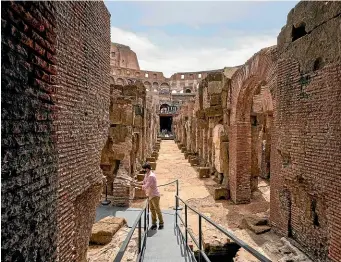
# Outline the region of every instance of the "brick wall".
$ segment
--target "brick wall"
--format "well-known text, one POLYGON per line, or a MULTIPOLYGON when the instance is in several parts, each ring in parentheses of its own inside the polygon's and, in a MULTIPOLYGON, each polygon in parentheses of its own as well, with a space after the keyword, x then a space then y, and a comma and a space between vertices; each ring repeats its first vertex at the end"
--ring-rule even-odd
POLYGON ((110 16, 103 2, 55 2, 58 33, 58 86, 54 98, 58 106, 58 117, 55 126, 58 142, 57 146, 59 166, 58 172, 59 178, 58 218, 59 230, 59 261, 84 261, 90 230, 95 217, 95 208, 98 203, 102 184, 102 172, 100 168, 100 153, 107 137, 108 127, 110 56, 110 16))
POLYGON ((278 86, 274 119, 275 134, 271 160, 271 221, 276 230, 296 240, 309 255, 316 261, 341 261, 341 178, 341 132, 340 128, 341 110, 341 67, 340 48, 341 36, 340 31, 341 17, 341 6, 339 2, 301 2, 289 13, 287 23, 278 37, 279 60, 278 65, 278 86))
POLYGON ((269 47, 261 50, 252 57, 241 67, 240 67, 232 77, 230 90, 227 99, 227 106, 230 110, 229 142, 229 180, 232 200, 236 203, 248 203, 251 199, 251 168, 252 164, 251 111, 254 97, 261 85, 267 85, 270 91, 276 90, 276 85, 277 51, 276 47, 269 47))
POLYGON ((53 121, 55 117, 55 102, 50 95, 56 91, 55 80, 56 69, 55 48, 56 41, 55 36, 56 29, 53 6, 48 2, 1 2, 1 9, 1 59, 1 98, 2 102, 1 119, 1 147, 2 151, 1 190, 1 211, 2 261, 55 261, 57 254, 57 159, 56 142, 53 130, 53 121))

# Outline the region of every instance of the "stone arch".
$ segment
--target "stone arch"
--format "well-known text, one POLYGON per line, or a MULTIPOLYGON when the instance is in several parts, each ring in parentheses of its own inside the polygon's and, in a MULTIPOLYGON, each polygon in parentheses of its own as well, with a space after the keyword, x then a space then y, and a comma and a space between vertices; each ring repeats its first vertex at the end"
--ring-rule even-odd
POLYGON ((135 81, 131 79, 127 79, 127 83, 128 85, 132 85, 134 82, 135 81))
POLYGON ((165 89, 168 88, 169 89, 170 88, 169 84, 164 82, 164 84, 163 82, 160 86, 161 89, 165 89))
POLYGON ((157 82, 153 82, 152 86, 154 90, 155 89, 158 90, 159 88, 159 83, 157 82))
POLYGON ((124 86, 125 84, 125 82, 123 78, 117 78, 116 83, 117 85, 121 85, 124 86))
POLYGON ((231 192, 231 198, 236 203, 249 203, 251 199, 251 190, 252 184, 251 169, 252 165, 251 132, 251 113, 253 98, 259 91, 262 86, 267 86, 271 92, 276 88, 276 72, 277 68, 276 62, 277 58, 276 47, 270 47, 261 50, 245 63, 241 68, 236 71, 231 80, 231 91, 227 102, 231 105, 230 117, 229 140, 229 184, 231 192))
POLYGON ((191 93, 191 89, 190 88, 186 88, 185 93, 191 93))
POLYGON ((151 86, 152 86, 150 82, 149 81, 145 81, 144 84, 145 88, 151 90, 151 86))

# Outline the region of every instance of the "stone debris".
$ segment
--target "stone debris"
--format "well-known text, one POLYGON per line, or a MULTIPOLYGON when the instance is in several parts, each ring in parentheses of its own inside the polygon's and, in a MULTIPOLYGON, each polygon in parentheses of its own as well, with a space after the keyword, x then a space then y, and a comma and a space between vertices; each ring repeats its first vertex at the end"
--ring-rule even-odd
MULTIPOLYGON (((121 245, 125 239, 130 230, 131 229, 123 225, 117 232, 109 243, 105 245, 97 246, 93 245, 89 247, 87 254, 87 262, 112 262, 118 253, 121 245)), ((137 240, 138 236, 136 232, 133 235, 131 240, 128 245, 125 255, 121 261, 124 262, 129 262, 136 261, 137 257, 137 240)))
POLYGON ((282 237, 279 242, 273 243, 273 242, 265 244, 264 249, 265 250, 269 252, 274 256, 278 258, 277 262, 311 262, 313 261, 304 254, 297 248, 292 245, 286 238, 282 237))
POLYGON ((271 228, 269 225, 268 217, 261 217, 259 216, 256 215, 252 216, 247 216, 243 218, 241 223, 240 228, 248 229, 252 231, 257 234, 261 234, 267 232, 271 230, 271 228))
POLYGON ((90 240, 90 244, 95 245, 103 245, 108 244, 119 229, 123 226, 127 224, 126 220, 123 218, 109 216, 100 220, 94 224, 92 228, 90 240))

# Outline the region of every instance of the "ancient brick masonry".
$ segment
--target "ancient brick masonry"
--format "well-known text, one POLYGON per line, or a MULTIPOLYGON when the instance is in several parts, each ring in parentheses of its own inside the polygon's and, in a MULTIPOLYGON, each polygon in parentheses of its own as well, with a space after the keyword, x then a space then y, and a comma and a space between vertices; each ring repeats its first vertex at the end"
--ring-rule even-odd
POLYGON ((102 186, 102 172, 100 168, 100 152, 107 136, 109 99, 110 47, 110 27, 109 14, 102 2, 3 2, 2 7, 2 133, 2 214, 3 260, 8 261, 84 261, 90 232, 102 186))
POLYGON ((270 178, 271 189, 270 218, 274 230, 287 237, 307 252, 310 257, 317 261, 341 261, 341 211, 341 178, 341 132, 340 128, 341 110, 341 55, 339 45, 340 41, 341 5, 337 2, 301 2, 289 13, 287 24, 278 36, 278 45, 260 50, 231 76, 218 76, 208 75, 201 83, 195 100, 183 105, 175 122, 176 138, 180 148, 187 154, 192 165, 200 166, 199 170, 209 168, 209 173, 222 171, 232 200, 237 203, 250 203, 253 190, 257 190, 258 177, 270 178), (228 144, 219 148, 217 139, 220 135, 220 145, 228 144), (222 117, 220 112, 219 96, 221 98, 222 117), (222 94, 214 98, 215 93, 222 94), (210 86, 215 90, 210 92, 210 86))
POLYGON ((110 48, 110 16, 103 2, 55 2, 58 31, 58 59, 59 81, 55 99, 58 106, 58 118, 55 124, 58 141, 57 145, 59 160, 59 208, 58 212, 59 224, 59 256, 61 261, 84 261, 86 256, 86 250, 92 225, 95 215, 95 210, 102 188, 102 172, 100 168, 100 153, 107 136, 109 100, 110 48))
POLYGON ((1 7, 1 38, 2 54, 1 97, 2 101, 1 124, 2 169, 1 173, 2 237, 2 261, 55 261, 57 257, 57 184, 58 172, 56 142, 53 132, 53 122, 55 118, 55 105, 50 95, 56 90, 56 21, 54 17, 55 9, 49 2, 2 2, 1 7))
POLYGON ((294 239, 317 261, 341 261, 341 132, 340 128, 341 110, 341 54, 340 49, 341 35, 340 31, 341 17, 341 2, 301 2, 289 13, 287 24, 282 30, 278 37, 278 50, 279 56, 277 73, 278 77, 275 108, 273 150, 271 150, 271 218, 274 228, 294 239))

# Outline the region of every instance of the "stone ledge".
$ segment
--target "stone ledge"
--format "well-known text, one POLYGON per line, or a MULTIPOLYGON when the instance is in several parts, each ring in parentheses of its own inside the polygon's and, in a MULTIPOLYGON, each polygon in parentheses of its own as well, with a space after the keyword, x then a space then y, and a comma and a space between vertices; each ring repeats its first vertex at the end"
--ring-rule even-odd
POLYGON ((240 226, 239 227, 244 229, 248 229, 252 231, 256 234, 261 234, 271 230, 271 228, 268 224, 268 218, 266 217, 255 216, 257 215, 253 216, 248 216, 244 218, 243 219, 240 226))
POLYGON ((211 168, 209 167, 198 167, 197 170, 199 179, 200 178, 209 178, 210 176, 210 172, 211 168))
POLYGON ((93 225, 91 234, 90 239, 90 243, 93 244, 104 245, 109 243, 112 239, 115 234, 123 225, 127 224, 126 220, 123 218, 121 218, 110 216, 102 219, 93 225))
POLYGON ((230 197, 228 189, 223 187, 219 187, 214 189, 214 200, 219 200, 223 199, 228 200, 230 197))
POLYGON ((155 157, 147 157, 146 160, 148 162, 155 162, 156 161, 155 157))

